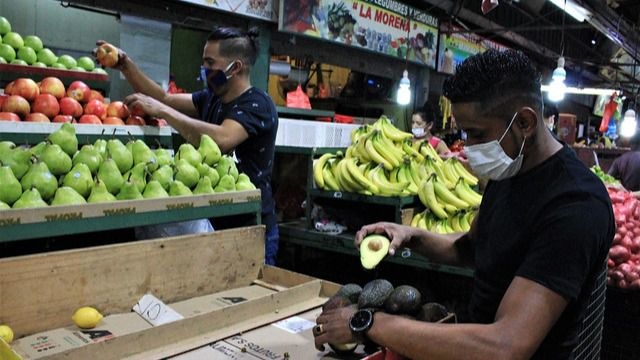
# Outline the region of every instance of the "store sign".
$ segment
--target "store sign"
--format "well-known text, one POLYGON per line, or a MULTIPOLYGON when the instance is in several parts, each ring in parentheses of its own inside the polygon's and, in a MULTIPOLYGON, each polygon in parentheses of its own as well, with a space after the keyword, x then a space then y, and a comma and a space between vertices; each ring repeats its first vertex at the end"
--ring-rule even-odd
POLYGON ((212 8, 219 10, 273 22, 276 22, 278 18, 277 12, 278 8, 278 0, 196 0, 179 0, 181 1, 212 8))
POLYGON ((386 0, 280 0, 279 30, 332 41, 351 46, 365 49, 422 64, 435 68, 438 30, 438 19, 424 12, 397 1, 386 0))
POLYGON ((469 32, 455 32, 463 29, 453 26, 446 29, 441 29, 438 56, 438 64, 437 71, 449 74, 455 74, 455 67, 469 57, 476 54, 491 48, 503 51, 508 49, 507 47, 469 32), (451 32, 447 31, 451 28, 451 32))

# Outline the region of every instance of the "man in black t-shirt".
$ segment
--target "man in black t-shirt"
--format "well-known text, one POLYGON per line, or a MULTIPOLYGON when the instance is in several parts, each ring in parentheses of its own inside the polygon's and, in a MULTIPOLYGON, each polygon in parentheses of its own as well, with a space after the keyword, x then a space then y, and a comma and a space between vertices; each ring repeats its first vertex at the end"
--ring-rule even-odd
POLYGON ((626 189, 636 192, 640 190, 640 134, 636 132, 636 134, 630 139, 629 144, 631 147, 631 151, 624 153, 614 160, 609 169, 608 173, 615 178, 619 180, 626 189))
MULTIPOLYGON (((611 203, 603 183, 580 162, 571 149, 556 140, 546 126, 542 116, 542 102, 539 73, 523 53, 512 50, 502 52, 488 50, 469 58, 456 68, 455 75, 445 80, 443 92, 450 101, 459 127, 467 133, 466 154, 471 168, 479 177, 489 179, 480 207, 469 232, 445 235, 391 223, 380 223, 364 226, 356 235, 356 247, 369 233, 384 233, 391 239, 389 254, 393 256, 398 248, 409 247, 433 261, 460 266, 467 265, 474 267, 474 279, 469 311, 470 321, 464 324, 432 324, 380 312, 370 313, 348 307, 325 311, 316 319, 315 343, 319 350, 327 343, 344 344, 365 337, 412 359, 575 359, 577 354, 578 336, 594 292, 603 298, 605 287, 605 262, 615 229, 611 203)), ((590 358, 598 358, 599 338, 596 334, 586 348, 590 358)), ((598 316, 587 319, 594 332, 598 330, 598 316)))
POLYGON ((118 50, 119 59, 114 68, 119 69, 137 93, 125 97, 125 103, 131 108, 140 108, 148 115, 163 118, 189 142, 198 147, 202 134, 208 134, 218 145, 223 153, 234 153, 239 171, 246 173, 254 184, 261 190, 262 202, 262 221, 266 226, 265 263, 275 264, 278 247, 279 236, 271 187, 271 179, 278 122, 278 115, 272 99, 263 91, 252 86, 250 82, 250 73, 258 54, 258 33, 254 30, 245 31, 237 28, 219 27, 210 34, 204 46, 201 78, 206 85, 205 89, 191 94, 184 93, 168 94, 156 83, 141 71, 133 61, 122 50, 118 50))

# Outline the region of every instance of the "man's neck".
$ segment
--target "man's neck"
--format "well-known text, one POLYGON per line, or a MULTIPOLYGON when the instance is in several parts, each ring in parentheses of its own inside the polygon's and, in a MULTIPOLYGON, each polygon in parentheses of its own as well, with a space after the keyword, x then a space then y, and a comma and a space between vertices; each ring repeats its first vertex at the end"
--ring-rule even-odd
POLYGON ((238 82, 234 84, 230 87, 228 92, 221 97, 222 103, 228 103, 236 99, 250 88, 251 88, 251 84, 248 78, 246 79, 238 79, 238 82))

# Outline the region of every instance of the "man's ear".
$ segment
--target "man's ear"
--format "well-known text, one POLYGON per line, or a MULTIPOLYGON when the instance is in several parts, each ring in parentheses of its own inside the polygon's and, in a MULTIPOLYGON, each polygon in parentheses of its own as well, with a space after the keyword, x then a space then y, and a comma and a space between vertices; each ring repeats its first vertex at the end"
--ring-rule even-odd
POLYGON ((535 132, 537 127, 538 121, 539 120, 536 111, 529 107, 523 107, 518 111, 518 115, 516 119, 516 125, 525 135, 529 136, 535 132))

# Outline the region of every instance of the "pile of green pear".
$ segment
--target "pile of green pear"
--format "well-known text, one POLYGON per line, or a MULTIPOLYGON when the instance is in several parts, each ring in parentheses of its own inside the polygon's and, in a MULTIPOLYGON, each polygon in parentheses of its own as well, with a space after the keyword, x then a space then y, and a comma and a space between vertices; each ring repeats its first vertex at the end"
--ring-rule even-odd
POLYGON ((129 140, 126 144, 118 139, 98 139, 92 144, 79 145, 74 125, 65 122, 60 128, 47 136, 45 140, 33 146, 17 146, 11 141, 0 141, 0 209, 32 208, 59 205, 76 205, 89 203, 169 197, 174 196, 208 194, 257 189, 246 174, 239 172, 232 157, 222 154, 217 144, 207 135, 202 135, 198 148, 188 143, 181 144, 175 154, 164 148, 151 149, 143 140, 129 140))

